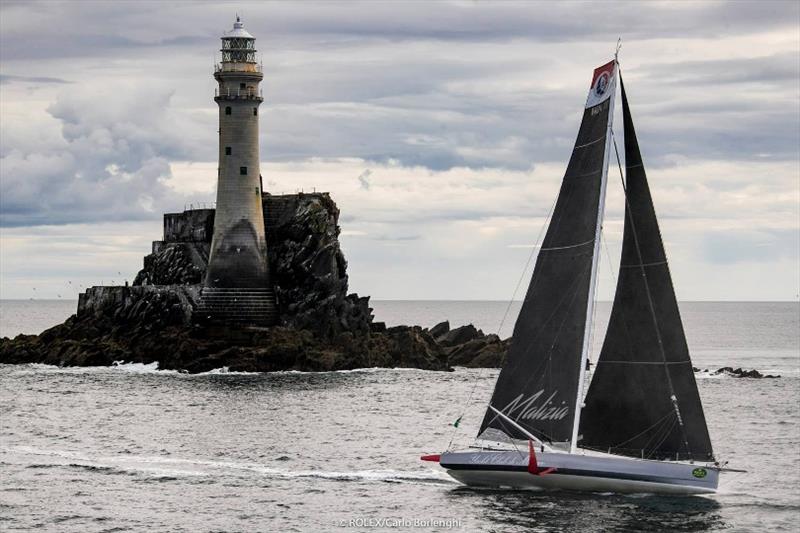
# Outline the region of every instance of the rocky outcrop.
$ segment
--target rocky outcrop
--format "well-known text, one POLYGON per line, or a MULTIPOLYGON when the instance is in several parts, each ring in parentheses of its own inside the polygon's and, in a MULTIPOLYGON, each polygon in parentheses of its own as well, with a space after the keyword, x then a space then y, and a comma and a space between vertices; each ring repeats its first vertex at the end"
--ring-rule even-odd
POLYGON ((472 339, 462 344, 451 347, 448 351, 448 361, 451 366, 462 366, 474 368, 496 368, 502 366, 510 343, 510 339, 503 341, 497 335, 492 334, 472 339))
POLYGON ((747 370, 740 368, 726 367, 722 367, 715 371, 693 367, 693 371, 696 373, 704 373, 710 375, 725 375, 736 378, 752 378, 756 379, 769 378, 780 378, 780 375, 763 374, 755 369, 747 370))
POLYGON ((325 371, 373 367, 403 367, 448 371, 447 356, 429 335, 417 327, 390 328, 387 332, 360 336, 347 332, 331 337, 323 338, 308 330, 283 327, 264 328, 220 326, 199 327, 186 324, 185 308, 187 296, 180 289, 132 287, 126 295, 116 291, 102 291, 86 301, 82 311, 39 335, 20 335, 12 339, 0 338, 0 364, 42 363, 63 366, 105 366, 120 362, 149 363, 158 362, 161 369, 174 369, 194 373, 225 367, 233 371, 276 371, 280 370, 325 371))
MULTIPOLYGON (((476 328, 471 324, 468 324, 448 331, 436 337, 437 342, 447 347, 452 347, 464 344, 473 340, 485 338, 484 333, 476 328)), ((433 329, 437 329, 435 325, 433 329)))
POLYGON ((348 288, 347 263, 338 240, 340 229, 338 225, 339 209, 329 195, 324 193, 302 194, 279 196, 264 195, 264 205, 270 265, 270 274, 277 299, 282 325, 298 329, 306 329, 326 338, 332 338, 346 331, 358 336, 369 334, 373 311, 369 306, 369 298, 347 293, 348 288))
POLYGON ((147 255, 144 259, 144 267, 137 275, 133 283, 134 286, 183 285, 193 285, 201 283, 205 270, 206 262, 195 260, 197 252, 192 249, 193 245, 189 243, 172 243, 160 247, 154 253, 147 255))

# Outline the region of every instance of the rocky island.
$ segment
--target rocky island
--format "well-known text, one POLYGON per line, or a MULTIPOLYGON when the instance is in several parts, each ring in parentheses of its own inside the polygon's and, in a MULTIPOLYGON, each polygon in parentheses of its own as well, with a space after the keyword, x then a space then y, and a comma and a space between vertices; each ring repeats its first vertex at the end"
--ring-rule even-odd
POLYGON ((80 295, 76 314, 63 323, 38 334, 0 339, 0 363, 44 363, 65 366, 111 365, 115 362, 159 363, 159 368, 201 372, 223 367, 236 371, 265 371, 288 370, 322 371, 374 367, 409 367, 442 371, 454 366, 499 366, 509 343, 494 335, 486 335, 471 325, 451 329, 447 321, 429 329, 418 326, 388 326, 374 320, 368 297, 348 293, 347 262, 339 244, 339 209, 328 193, 303 193, 288 195, 262 194, 270 273, 279 317, 277 325, 267 327, 232 323, 215 323, 204 316, 201 299, 214 225, 215 209, 201 209, 165 214, 163 239, 156 242, 131 286, 93 286, 80 295))

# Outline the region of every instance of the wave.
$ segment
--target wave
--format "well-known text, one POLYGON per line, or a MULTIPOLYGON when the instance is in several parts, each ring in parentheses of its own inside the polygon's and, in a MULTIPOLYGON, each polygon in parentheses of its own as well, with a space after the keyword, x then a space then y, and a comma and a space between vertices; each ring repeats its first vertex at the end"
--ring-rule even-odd
POLYGON ((142 475, 163 480, 167 478, 204 477, 214 478, 223 475, 256 475, 261 477, 285 479, 300 479, 307 478, 334 481, 414 483, 455 484, 455 482, 443 472, 432 470, 407 471, 386 469, 347 471, 330 471, 311 469, 296 470, 258 463, 178 458, 159 456, 118 455, 93 457, 77 452, 62 450, 44 450, 23 446, 7 448, 0 448, 1 452, 26 455, 57 458, 52 462, 44 462, 40 459, 25 465, 29 468, 70 468, 103 475, 142 475))
POLYGON ((360 368, 340 370, 322 371, 310 371, 288 370, 269 372, 269 374, 275 374, 280 375, 285 374, 290 375, 297 374, 301 375, 312 374, 338 374, 361 373, 395 372, 422 372, 426 373, 443 372, 450 373, 445 371, 436 371, 423 369, 402 367, 369 367, 365 368, 360 368))
POLYGON ((364 374, 384 372, 420 372, 429 373, 434 371, 412 368, 396 368, 376 367, 329 371, 310 371, 290 370, 267 372, 232 371, 226 366, 204 372, 194 373, 171 369, 160 369, 158 361, 150 363, 126 363, 122 361, 115 361, 109 366, 61 366, 38 363, 32 363, 21 365, 10 365, 24 367, 18 373, 26 374, 44 371, 65 374, 79 374, 113 372, 124 372, 134 374, 146 374, 179 376, 188 378, 201 376, 222 375, 238 376, 247 375, 305 375, 328 374, 364 374))
POLYGON ((123 372, 135 374, 150 374, 173 375, 184 374, 176 370, 160 369, 157 361, 149 364, 141 363, 124 363, 120 361, 115 361, 111 366, 61 366, 38 363, 31 363, 23 365, 18 365, 26 369, 17 372, 24 374, 28 373, 47 372, 66 374, 84 374, 114 372, 123 372))
POLYGON ((204 372, 193 374, 173 369, 161 369, 158 361, 150 363, 125 363, 121 361, 114 361, 110 366, 61 366, 37 363, 31 363, 19 366, 28 370, 18 370, 19 373, 26 374, 40 372, 49 372, 65 374, 88 374, 97 373, 120 372, 135 374, 145 374, 179 376, 188 378, 198 376, 221 375, 258 375, 263 373, 258 372, 230 371, 228 367, 222 367, 204 372))

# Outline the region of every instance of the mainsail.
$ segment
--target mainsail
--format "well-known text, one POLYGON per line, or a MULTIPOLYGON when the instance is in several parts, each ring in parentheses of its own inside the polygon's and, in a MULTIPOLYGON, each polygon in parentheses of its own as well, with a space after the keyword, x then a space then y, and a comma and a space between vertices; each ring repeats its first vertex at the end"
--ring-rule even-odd
POLYGON ((713 461, 713 453, 668 266, 624 87, 622 83, 626 176, 626 211, 620 267, 614 303, 605 339, 580 419, 581 446, 615 454, 658 459, 713 461))
POLYGON ((600 206, 603 199, 609 147, 608 141, 616 83, 616 62, 612 61, 595 70, 581 125, 545 238, 538 254, 532 278, 514 329, 513 338, 505 364, 498 378, 490 405, 478 435, 490 436, 489 429, 497 430, 513 438, 526 439, 526 435, 494 412, 493 407, 540 439, 552 442, 565 442, 571 439, 584 347, 586 342, 587 308, 593 276, 593 259, 596 251, 600 206))

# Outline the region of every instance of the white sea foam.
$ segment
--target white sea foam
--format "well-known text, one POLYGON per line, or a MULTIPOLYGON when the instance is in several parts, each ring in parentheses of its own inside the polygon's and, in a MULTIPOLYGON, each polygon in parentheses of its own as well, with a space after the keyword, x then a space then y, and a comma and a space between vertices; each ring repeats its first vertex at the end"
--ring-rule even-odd
POLYGON ((111 368, 126 372, 138 374, 165 373, 163 374, 178 374, 178 370, 171 370, 159 369, 159 362, 157 361, 148 364, 140 363, 125 363, 121 361, 114 361, 111 368))
POLYGON ((48 372, 55 372, 65 374, 78 374, 112 372, 125 372, 133 374, 178 375, 185 377, 190 377, 216 375, 306 375, 329 374, 367 374, 384 372, 388 373, 401 372, 417 372, 428 373, 433 371, 413 368, 394 368, 376 367, 329 371, 309 371, 291 370, 267 372, 232 371, 226 366, 199 373, 189 373, 182 371, 170 369, 160 369, 157 361, 148 364, 140 363, 126 363, 122 361, 115 361, 109 366, 63 366, 35 363, 20 365, 23 369, 16 371, 25 374, 34 373, 43 371, 48 372))
POLYGON ((415 368, 397 367, 368 367, 366 368, 362 368, 328 371, 310 371, 290 370, 276 371, 268 373, 277 375, 288 374, 298 374, 302 375, 311 374, 339 374, 362 373, 395 372, 421 372, 428 373, 436 371, 415 368))
MULTIPOLYGON (((94 469, 107 469, 112 473, 138 473, 154 477, 189 477, 251 474, 271 478, 291 479, 312 478, 335 481, 419 483, 456 483, 443 472, 432 470, 409 471, 391 470, 328 471, 311 469, 297 470, 274 467, 259 463, 179 458, 164 456, 113 455, 92 457, 82 453, 66 450, 43 450, 25 446, 0 448, 0 453, 45 457, 51 457, 53 462, 45 465, 59 467, 82 467, 94 469)), ((24 459, 22 465, 31 461, 24 459)))

